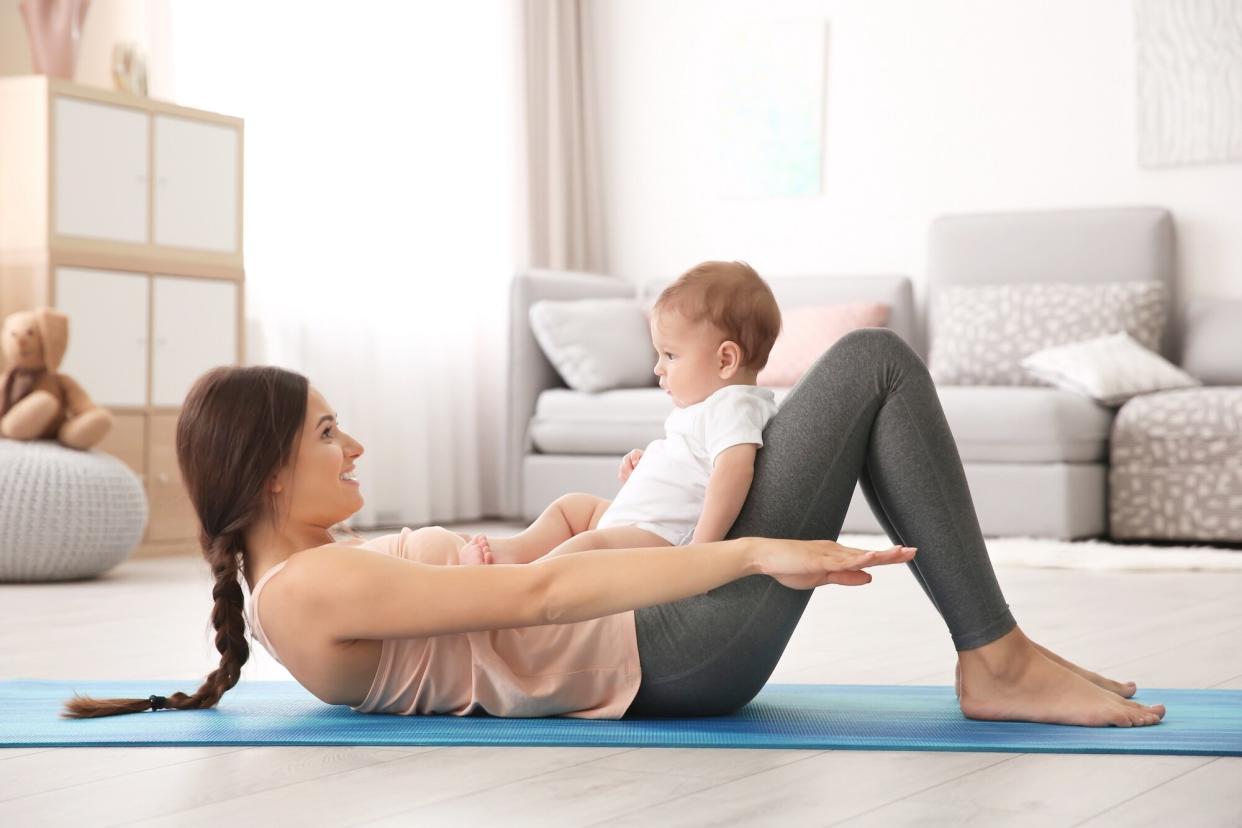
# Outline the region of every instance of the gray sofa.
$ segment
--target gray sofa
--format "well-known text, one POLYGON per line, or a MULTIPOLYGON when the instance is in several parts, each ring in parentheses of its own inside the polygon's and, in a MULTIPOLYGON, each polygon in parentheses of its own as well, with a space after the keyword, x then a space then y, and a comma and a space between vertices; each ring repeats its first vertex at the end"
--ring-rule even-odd
MULTIPOLYGON (((984 533, 1070 539, 1106 535, 1108 528, 1108 458, 1114 411, 1073 392, 1047 387, 940 386, 938 391, 959 448, 984 533)), ((951 285, 1050 282, 1094 283, 1156 280, 1166 285, 1171 297, 1175 292, 1173 223, 1168 211, 1156 207, 1006 212, 938 217, 928 229, 927 306, 933 304, 938 290, 951 285)), ((1178 335, 1173 324, 1167 325, 1161 354, 1172 360, 1178 335)), ((936 337, 935 320, 929 317, 927 328, 929 343, 936 337)))
MULTIPOLYGON (((1109 519, 1109 447, 1115 412, 1075 393, 1047 387, 939 386, 938 393, 957 442, 984 534, 1072 538, 1107 535, 1109 519)), ((541 271, 518 276, 511 287, 506 516, 530 520, 562 492, 587 491, 610 499, 619 488, 616 471, 621 454, 660 436, 671 402, 655 388, 625 389, 586 395, 567 389, 531 335, 528 308, 536 300, 647 295, 663 285, 641 286, 604 276, 541 271)), ((927 300, 946 285, 1016 282, 1099 282, 1159 280, 1174 294, 1173 226, 1169 213, 1157 207, 1089 210, 1043 211, 944 216, 934 221, 928 236, 927 300)), ((867 300, 888 302, 894 309, 891 326, 926 358, 934 328, 924 335, 912 305, 910 282, 901 276, 807 277, 769 279, 782 306, 867 300)), ((880 531, 860 491, 856 493, 844 523, 844 531, 880 531)), ((1178 352, 1179 326, 1170 323, 1160 350, 1170 359, 1178 352)), ((788 390, 776 390, 778 405, 788 390)))

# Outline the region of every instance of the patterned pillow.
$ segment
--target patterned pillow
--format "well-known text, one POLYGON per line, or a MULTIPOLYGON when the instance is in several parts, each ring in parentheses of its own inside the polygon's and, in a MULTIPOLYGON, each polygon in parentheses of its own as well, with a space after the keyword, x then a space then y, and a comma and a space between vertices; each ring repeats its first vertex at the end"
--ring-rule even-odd
POLYGON ((1025 371, 1020 360, 1041 349, 1124 331, 1148 349, 1157 352, 1167 316, 1165 285, 1155 280, 1091 284, 1055 283, 949 286, 939 289, 931 305, 932 337, 928 365, 935 383, 948 385, 1049 385, 1025 371))

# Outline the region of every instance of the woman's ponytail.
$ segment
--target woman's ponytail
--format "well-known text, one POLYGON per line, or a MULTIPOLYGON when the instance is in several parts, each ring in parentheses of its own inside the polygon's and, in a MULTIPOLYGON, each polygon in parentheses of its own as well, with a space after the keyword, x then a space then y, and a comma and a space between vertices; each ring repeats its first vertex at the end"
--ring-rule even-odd
POLYGON ((215 631, 215 646, 220 655, 219 665, 193 694, 152 695, 143 699, 94 699, 77 695, 66 702, 62 715, 71 718, 97 717, 164 709, 197 709, 215 706, 226 691, 235 686, 250 655, 241 578, 246 558, 246 533, 257 521, 275 516, 275 497, 268 491, 270 478, 293 462, 308 406, 309 383, 303 375, 271 366, 227 367, 213 368, 197 380, 184 401, 177 423, 176 446, 179 468, 200 526, 200 547, 213 575, 211 623, 215 631))
POLYGON ((62 716, 69 718, 89 718, 164 709, 198 709, 213 707, 227 691, 237 684, 242 667, 249 658, 250 649, 246 633, 243 593, 239 578, 243 545, 236 534, 226 534, 205 540, 204 555, 211 567, 214 578, 211 621, 215 631, 215 645, 220 655, 220 664, 191 696, 178 691, 169 696, 152 695, 144 699, 96 699, 77 695, 66 703, 62 716))

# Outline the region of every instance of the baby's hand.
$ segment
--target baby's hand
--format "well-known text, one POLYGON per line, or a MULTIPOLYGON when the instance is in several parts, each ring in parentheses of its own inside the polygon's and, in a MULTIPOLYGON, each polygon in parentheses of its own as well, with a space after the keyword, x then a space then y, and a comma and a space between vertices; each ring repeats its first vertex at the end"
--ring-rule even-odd
POLYGON ((493 564, 494 560, 487 537, 482 534, 476 534, 464 545, 458 550, 459 565, 474 565, 493 564))
POLYGON ((635 449, 626 454, 621 463, 618 477, 622 482, 626 481, 640 460, 643 454, 643 449, 635 449))

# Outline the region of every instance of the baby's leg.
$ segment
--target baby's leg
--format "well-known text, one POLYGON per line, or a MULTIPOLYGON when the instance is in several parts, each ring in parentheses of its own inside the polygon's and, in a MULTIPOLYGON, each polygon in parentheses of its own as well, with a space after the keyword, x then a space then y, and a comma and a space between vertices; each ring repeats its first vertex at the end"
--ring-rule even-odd
POLYGON ((560 555, 599 549, 619 549, 668 546, 672 545, 668 540, 652 532, 637 527, 617 525, 601 529, 591 529, 568 539, 543 556, 544 559, 560 555))
POLYGON ((529 527, 518 534, 507 538, 485 538, 494 562, 498 564, 527 563, 549 552, 562 543, 595 527, 611 502, 595 496, 583 493, 571 493, 557 498, 529 527))

